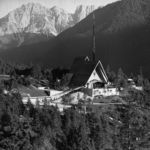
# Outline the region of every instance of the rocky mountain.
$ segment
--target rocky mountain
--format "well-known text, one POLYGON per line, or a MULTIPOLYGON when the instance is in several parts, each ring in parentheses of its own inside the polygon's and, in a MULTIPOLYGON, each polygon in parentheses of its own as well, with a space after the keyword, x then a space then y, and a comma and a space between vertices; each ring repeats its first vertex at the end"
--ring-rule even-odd
POLYGON ((77 23, 84 19, 85 18, 92 12, 93 12, 93 9, 94 11, 96 7, 94 5, 88 6, 79 5, 76 9, 74 14, 73 15, 73 19, 75 23, 77 23))
MULTIPOLYGON (((150 57, 150 0, 123 0, 108 5, 102 8, 95 10, 96 22, 95 30, 96 32, 96 57, 100 58, 105 67, 108 65, 114 70, 118 70, 120 67, 127 73, 139 73, 140 68, 142 68, 144 74, 148 77, 150 76, 150 71, 149 69, 150 63, 149 59, 150 57)), ((48 42, 44 42, 28 46, 23 46, 14 50, 14 48, 6 52, 0 54, 1 56, 6 57, 12 60, 17 60, 20 62, 26 62, 43 63, 49 65, 50 67, 59 66, 63 66, 70 67, 71 64, 74 58, 78 56, 85 56, 91 54, 92 44, 92 26, 93 22, 92 18, 92 14, 91 14, 73 27, 66 30, 61 33, 54 39, 49 40, 48 42)))
POLYGON ((22 6, 11 12, 6 16, 4 18, 0 19, 0 48, 3 49, 14 46, 19 46, 23 44, 28 44, 29 42, 28 41, 36 42, 43 41, 50 39, 52 37, 56 36, 60 33, 68 28, 73 26, 84 18, 95 9, 94 8, 93 6, 79 6, 75 12, 75 14, 68 13, 68 12, 62 9, 55 6, 49 9, 37 3, 29 3, 27 4, 22 6))

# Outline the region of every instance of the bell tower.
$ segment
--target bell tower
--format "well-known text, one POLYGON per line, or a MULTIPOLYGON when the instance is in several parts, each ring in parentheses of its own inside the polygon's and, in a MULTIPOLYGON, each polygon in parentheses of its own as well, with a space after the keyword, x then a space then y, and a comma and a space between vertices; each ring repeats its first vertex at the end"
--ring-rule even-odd
POLYGON ((96 60, 96 43, 95 30, 95 13, 93 11, 93 36, 92 34, 93 38, 93 42, 92 53, 92 61, 95 62, 96 60))

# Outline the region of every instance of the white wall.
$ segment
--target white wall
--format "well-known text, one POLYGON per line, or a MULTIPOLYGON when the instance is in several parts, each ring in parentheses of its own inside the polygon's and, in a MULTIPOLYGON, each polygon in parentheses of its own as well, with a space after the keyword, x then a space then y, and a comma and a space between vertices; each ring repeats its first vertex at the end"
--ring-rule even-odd
POLYGON ((119 95, 119 92, 117 88, 101 88, 97 89, 93 89, 93 97, 96 96, 112 96, 119 95))

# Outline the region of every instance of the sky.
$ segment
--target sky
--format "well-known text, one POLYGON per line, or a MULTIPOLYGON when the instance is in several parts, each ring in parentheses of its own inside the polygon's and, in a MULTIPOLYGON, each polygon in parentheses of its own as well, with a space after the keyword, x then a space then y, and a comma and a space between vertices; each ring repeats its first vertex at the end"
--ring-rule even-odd
POLYGON ((52 6, 57 6, 66 10, 69 12, 74 12, 74 11, 76 7, 76 6, 81 4, 84 5, 88 5, 103 6, 108 5, 106 4, 111 3, 116 1, 118 0, 0 0, 0 18, 4 16, 9 12, 13 10, 18 7, 19 7, 23 4, 25 4, 31 2, 39 3, 49 8, 54 7, 52 6))

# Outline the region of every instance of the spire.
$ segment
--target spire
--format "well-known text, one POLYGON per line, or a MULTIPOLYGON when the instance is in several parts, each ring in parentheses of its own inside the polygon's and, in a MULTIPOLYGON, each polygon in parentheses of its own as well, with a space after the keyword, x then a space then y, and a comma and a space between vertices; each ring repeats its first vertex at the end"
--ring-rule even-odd
POLYGON ((95 34, 95 15, 93 11, 93 43, 92 56, 92 60, 95 61, 95 58, 96 48, 95 39, 96 41, 95 34))

